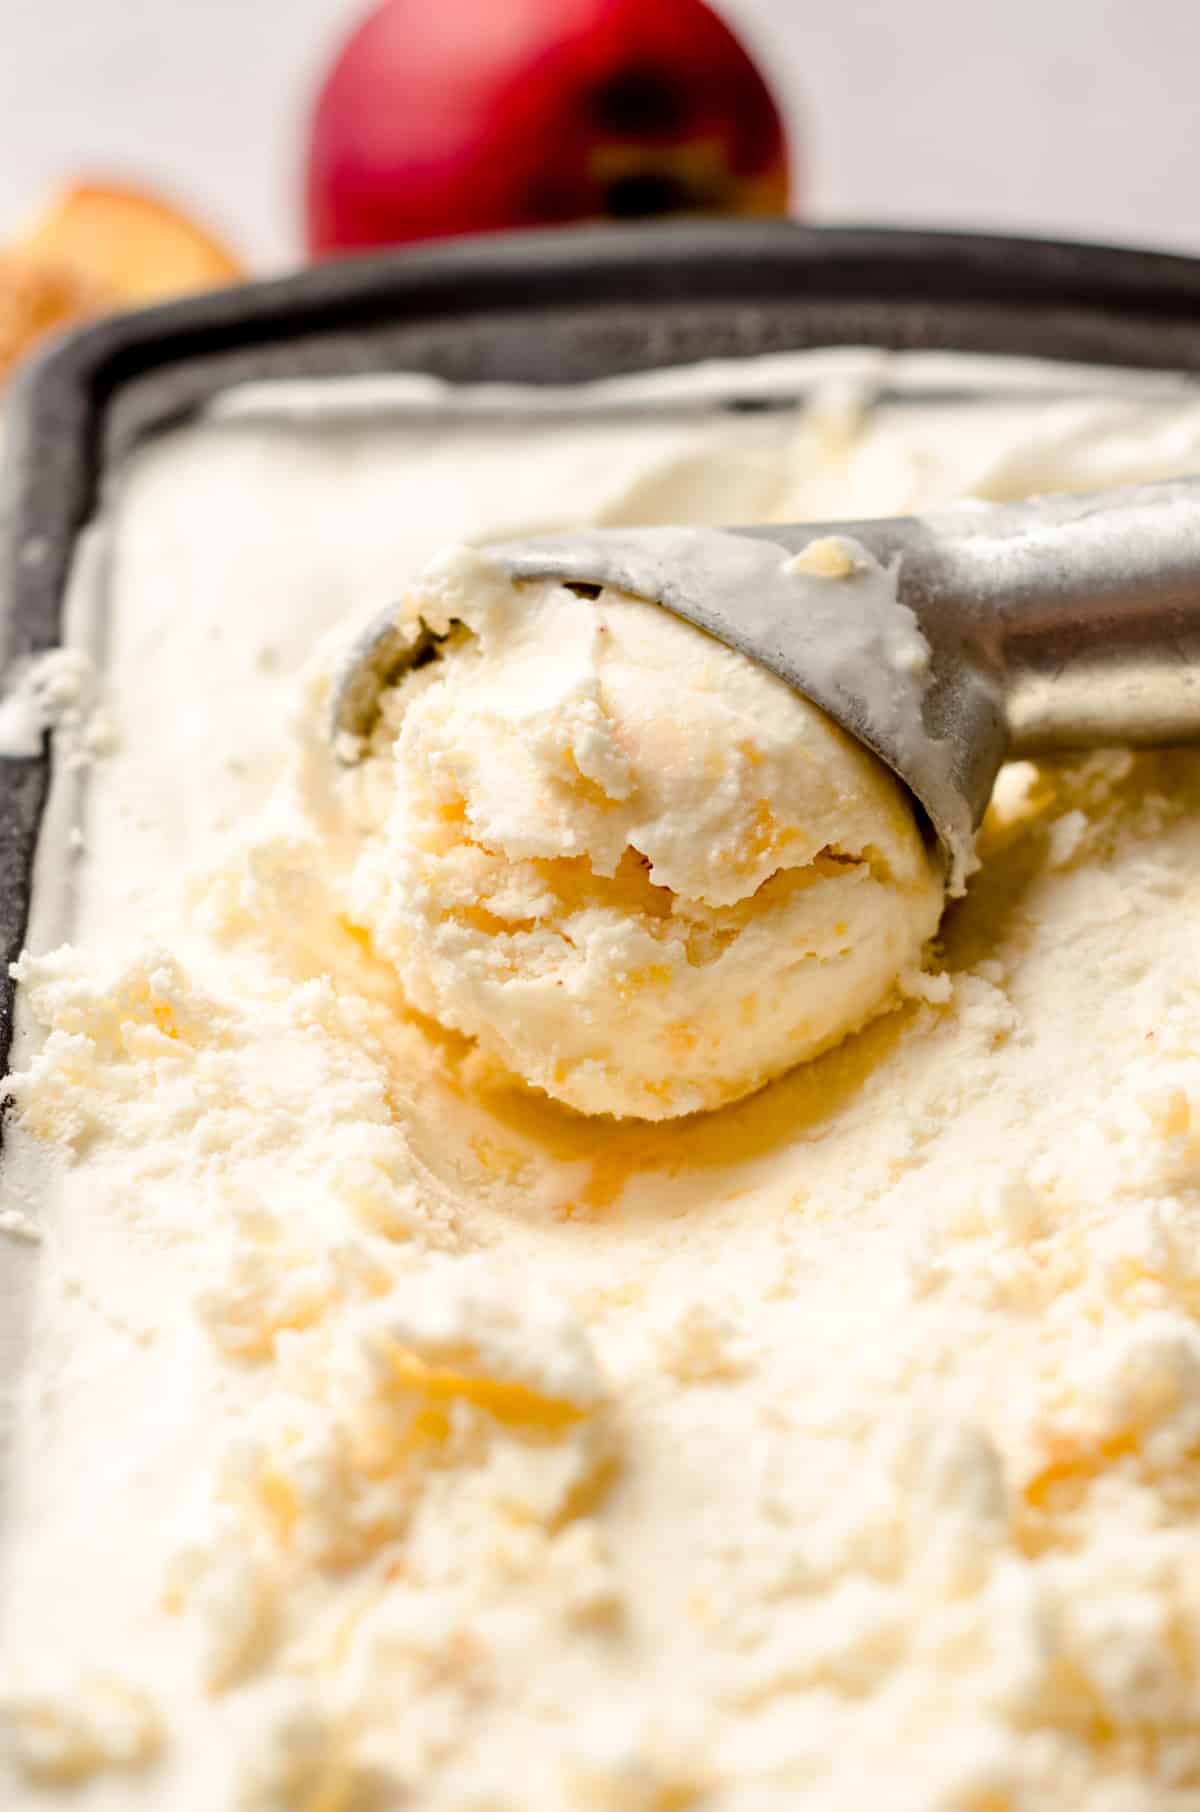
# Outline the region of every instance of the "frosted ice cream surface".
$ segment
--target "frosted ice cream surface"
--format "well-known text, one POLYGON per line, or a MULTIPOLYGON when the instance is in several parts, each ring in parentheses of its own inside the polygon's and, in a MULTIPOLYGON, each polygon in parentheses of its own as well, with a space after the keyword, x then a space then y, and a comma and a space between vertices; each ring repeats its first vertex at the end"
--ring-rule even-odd
POLYGON ((387 696, 368 774, 356 782, 369 826, 351 890, 355 910, 417 1007, 470 1038, 501 1067, 580 1111, 655 1120, 722 1105, 830 1046, 897 998, 897 983, 916 968, 940 915, 942 888, 902 789, 873 756, 774 676, 651 604, 615 593, 584 597, 550 580, 516 585, 484 557, 462 549, 433 564, 409 592, 404 610, 454 639, 444 656, 415 670, 387 696))
POLYGON ((0 1567, 0 1806, 15 1812, 984 1812, 1195 1812, 1200 1788, 1200 963, 1200 755, 1104 753, 1003 770, 969 883, 925 945, 940 902, 904 800, 860 751, 762 673, 634 600, 528 589, 518 607, 462 547, 597 524, 833 521, 1200 471, 1200 402, 1174 379, 841 351, 642 377, 563 399, 452 396, 423 378, 236 395, 137 451, 75 566, 66 663, 18 678, 1 740, 14 754, 54 715, 56 760, 24 955, 0 1205, 0 1349, 22 1349, 4 1441, 0 1567), (332 680, 354 626, 405 597, 468 627, 391 699, 368 760, 341 775, 327 737, 332 680), (752 1079, 829 1006, 832 1028, 861 983, 862 1029, 724 1107, 645 1118, 752 1079), (729 411, 715 398, 812 395, 784 410, 729 411))

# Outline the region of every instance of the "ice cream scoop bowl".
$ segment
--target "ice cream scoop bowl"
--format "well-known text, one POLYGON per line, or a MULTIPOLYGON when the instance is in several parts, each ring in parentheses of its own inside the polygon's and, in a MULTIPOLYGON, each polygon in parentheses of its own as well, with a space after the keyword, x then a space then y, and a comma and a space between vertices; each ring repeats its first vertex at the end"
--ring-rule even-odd
MULTIPOLYGON (((1200 481, 1182 480, 1009 504, 964 506, 931 516, 743 528, 663 527, 588 531, 502 543, 487 550, 514 581, 554 578, 574 588, 608 587, 654 602, 775 673, 872 750, 902 780, 923 811, 945 856, 949 888, 959 892, 974 862, 973 837, 1005 759, 1101 746, 1161 746, 1200 740, 1200 481)), ((335 684, 331 721, 337 749, 352 761, 375 720, 382 691, 436 651, 439 640, 387 610, 354 642, 335 684)))

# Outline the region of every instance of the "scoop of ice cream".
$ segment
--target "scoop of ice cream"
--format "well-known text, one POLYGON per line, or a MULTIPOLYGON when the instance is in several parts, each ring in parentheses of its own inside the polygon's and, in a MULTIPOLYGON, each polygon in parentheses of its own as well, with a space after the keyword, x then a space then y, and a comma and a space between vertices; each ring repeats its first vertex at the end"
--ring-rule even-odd
POLYGON ((388 692, 370 758, 361 774, 367 830, 352 880, 352 905, 417 1008, 472 1039, 507 1071, 585 1113, 662 1119, 728 1103, 832 1045, 890 1004, 938 923, 943 890, 903 789, 868 751, 774 676, 654 605, 613 591, 584 597, 553 581, 515 584, 482 556, 460 549, 430 567, 404 608, 455 643, 388 692))

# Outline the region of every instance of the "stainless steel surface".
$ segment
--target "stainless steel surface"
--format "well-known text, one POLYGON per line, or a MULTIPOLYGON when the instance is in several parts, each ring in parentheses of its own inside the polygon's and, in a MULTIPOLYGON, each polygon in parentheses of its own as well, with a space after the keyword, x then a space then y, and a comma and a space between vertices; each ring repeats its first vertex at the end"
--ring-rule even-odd
MULTIPOLYGON (((1109 745, 1156 745, 1200 741, 1200 479, 1008 505, 966 505, 934 516, 737 529, 731 538, 742 546, 739 585, 730 587, 729 532, 692 528, 672 530, 667 560, 660 530, 611 530, 514 542, 494 550, 516 579, 552 576, 574 584, 613 586, 651 599, 763 664, 817 703, 880 755, 920 800, 956 872, 969 865, 971 832, 983 814, 1000 764, 1009 757, 1109 745), (931 667, 921 683, 917 738, 876 705, 871 671, 859 660, 828 672, 818 625, 796 608, 797 594, 778 557, 830 532, 851 537, 896 573, 898 600, 912 610, 931 648, 931 667)), ((426 634, 414 642, 385 612, 352 648, 334 696, 333 725, 341 755, 351 760, 372 722, 380 691, 414 662, 436 655, 436 639, 426 634)), ((879 611, 878 592, 853 586, 838 592, 838 611, 879 611)))

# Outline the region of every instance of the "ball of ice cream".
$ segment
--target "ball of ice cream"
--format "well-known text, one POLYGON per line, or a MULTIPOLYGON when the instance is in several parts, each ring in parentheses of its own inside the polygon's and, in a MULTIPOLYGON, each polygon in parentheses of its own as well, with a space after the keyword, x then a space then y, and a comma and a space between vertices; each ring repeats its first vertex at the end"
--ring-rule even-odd
POLYGON ((872 754, 774 676, 653 604, 611 591, 585 597, 554 581, 514 584, 482 556, 459 549, 430 568, 404 607, 454 644, 388 692, 363 778, 369 826, 353 876, 353 908, 418 1009, 471 1038, 503 1068, 579 1111, 656 1120, 728 1103, 832 1045, 889 1005, 939 921, 943 888, 904 791, 872 754))

